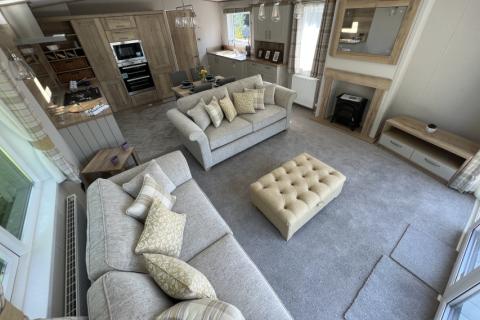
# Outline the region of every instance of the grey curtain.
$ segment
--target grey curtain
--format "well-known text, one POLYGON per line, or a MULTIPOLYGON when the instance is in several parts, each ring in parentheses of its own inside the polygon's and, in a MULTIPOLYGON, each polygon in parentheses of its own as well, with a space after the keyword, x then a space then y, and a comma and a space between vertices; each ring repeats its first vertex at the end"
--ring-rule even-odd
POLYGON ((336 5, 336 0, 325 0, 325 2, 322 20, 318 38, 315 52, 313 64, 311 73, 311 77, 317 78, 321 80, 323 73, 326 58, 327 54, 329 41, 333 23, 333 19, 336 5))
POLYGON ((295 73, 296 50, 297 44, 297 39, 298 21, 299 20, 294 17, 292 18, 291 37, 290 46, 289 50, 288 61, 288 72, 291 74, 295 73))

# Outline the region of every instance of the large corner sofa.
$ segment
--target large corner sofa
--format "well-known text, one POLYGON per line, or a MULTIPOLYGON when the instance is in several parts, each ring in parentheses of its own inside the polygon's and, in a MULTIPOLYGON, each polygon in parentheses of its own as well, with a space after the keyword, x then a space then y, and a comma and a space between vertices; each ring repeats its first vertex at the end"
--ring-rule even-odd
POLYGON ((216 164, 282 131, 288 129, 292 105, 296 97, 296 92, 276 84, 274 100, 274 105, 265 105, 265 110, 256 110, 256 114, 245 114, 237 116, 231 123, 224 119, 218 129, 211 125, 204 131, 185 113, 193 107, 203 98, 205 103, 209 103, 213 96, 220 99, 227 95, 232 99, 232 92, 243 92, 244 88, 252 89, 269 83, 263 81, 260 74, 233 82, 220 87, 187 96, 177 100, 177 107, 168 111, 167 116, 180 133, 183 143, 201 164, 206 171, 216 164))
MULTIPOLYGON (((144 225, 124 212, 134 199, 122 190, 121 186, 143 170, 146 165, 140 165, 106 180, 98 179, 87 189, 87 235, 86 260, 88 277, 93 282, 87 293, 88 313, 90 320, 112 320, 153 319, 163 311, 178 302, 164 294, 146 271, 143 258, 133 252, 144 225)), ((160 157, 155 160, 176 186, 172 193, 177 199, 172 210, 187 215, 183 245, 180 258, 187 262, 206 276, 214 288, 219 299, 235 305, 243 314, 247 320, 282 320, 293 319, 267 281, 236 240, 228 226, 192 177, 186 159, 179 150, 160 157)))

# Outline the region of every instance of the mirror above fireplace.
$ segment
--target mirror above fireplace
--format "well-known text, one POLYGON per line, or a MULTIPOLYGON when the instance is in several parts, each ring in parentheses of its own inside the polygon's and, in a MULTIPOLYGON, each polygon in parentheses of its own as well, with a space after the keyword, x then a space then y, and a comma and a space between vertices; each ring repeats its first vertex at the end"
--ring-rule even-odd
POLYGON ((396 64, 415 16, 420 0, 340 0, 330 53, 332 56, 353 59, 357 59, 380 63, 391 64, 396 64))

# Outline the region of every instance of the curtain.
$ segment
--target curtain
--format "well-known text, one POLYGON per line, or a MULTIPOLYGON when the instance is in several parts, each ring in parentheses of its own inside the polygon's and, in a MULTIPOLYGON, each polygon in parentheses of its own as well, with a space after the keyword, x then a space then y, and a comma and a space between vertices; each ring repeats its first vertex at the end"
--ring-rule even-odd
POLYGON ((453 180, 449 185, 452 188, 457 190, 461 192, 480 192, 480 175, 480 150, 463 169, 453 180))
POLYGON ((311 72, 315 50, 315 42, 311 39, 317 39, 320 29, 324 4, 321 2, 304 3, 302 15, 298 19, 292 18, 291 37, 291 42, 289 51, 288 68, 288 72, 291 73, 300 74, 309 76, 311 72))
POLYGON ((313 61, 313 65, 312 70, 310 76, 317 78, 321 80, 323 73, 328 47, 331 32, 333 23, 333 19, 336 5, 336 0, 325 0, 323 12, 323 16, 321 22, 321 26, 317 42, 313 61))
MULTIPOLYGON (((42 125, 29 108, 24 99, 18 91, 14 83, 10 78, 4 65, 0 65, 0 108, 5 109, 0 112, 2 116, 0 120, 6 127, 24 140, 29 142, 32 147, 41 153, 40 161, 48 160, 70 180, 79 183, 81 182, 79 175, 79 168, 68 162, 55 146, 52 141, 44 131, 42 125)), ((57 174, 53 173, 57 181, 60 180, 57 174)))

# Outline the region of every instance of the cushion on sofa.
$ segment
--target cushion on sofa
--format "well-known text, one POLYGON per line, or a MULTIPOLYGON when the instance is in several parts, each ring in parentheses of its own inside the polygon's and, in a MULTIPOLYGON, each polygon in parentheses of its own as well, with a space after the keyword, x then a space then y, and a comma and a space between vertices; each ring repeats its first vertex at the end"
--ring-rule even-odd
POLYGON ((133 201, 130 195, 123 191, 122 187, 108 180, 98 179, 90 185, 87 191, 87 234, 86 257, 87 272, 90 280, 93 281, 108 271, 113 270, 142 272, 146 272, 143 259, 135 254, 134 250, 143 229, 143 224, 131 217, 125 214, 126 209, 130 206, 133 201))
POLYGON ((286 114, 286 109, 275 105, 266 105, 264 110, 259 110, 254 114, 244 114, 239 117, 246 120, 253 124, 253 130, 256 131, 274 123, 286 117, 287 113, 286 114))
POLYGON ((232 93, 237 92, 243 92, 245 88, 251 89, 255 89, 258 86, 262 86, 263 82, 262 78, 260 74, 257 75, 245 78, 226 84, 225 86, 228 91, 228 92, 231 98, 232 97, 232 93))
POLYGON ((248 121, 238 117, 231 122, 226 121, 222 122, 218 128, 210 127, 205 130, 205 133, 209 139, 210 147, 212 150, 222 146, 253 132, 253 128, 252 124, 248 121))
POLYGON ((95 281, 88 290, 87 297, 88 311, 89 319, 102 320, 121 320, 144 319, 153 319, 174 304, 173 300, 162 291, 148 274, 143 274, 131 272, 110 271, 95 281))
POLYGON ((257 89, 262 88, 264 88, 265 89, 264 94, 264 103, 267 104, 275 104, 275 100, 274 98, 276 85, 275 84, 267 83, 262 84, 264 85, 256 86, 257 89))
POLYGON ((205 109, 213 124, 216 129, 221 123, 224 117, 223 111, 222 110, 219 104, 219 99, 218 99, 214 96, 207 106, 205 106, 205 109))
POLYGON ((188 262, 206 276, 215 289, 218 299, 232 304, 238 308, 246 319, 259 320, 274 320, 293 319, 267 281, 258 269, 232 235, 227 235, 203 251, 188 262))
POLYGON ((157 317, 156 320, 196 320, 200 319, 217 320, 245 320, 245 319, 239 310, 234 306, 225 302, 218 300, 204 298, 190 301, 185 301, 178 303, 167 310, 157 317))
POLYGON ((176 212, 185 213, 186 217, 186 225, 185 225, 183 242, 180 259, 184 260, 188 260, 228 233, 232 233, 230 229, 207 197, 193 179, 176 188, 172 194, 176 196, 177 200, 172 210, 176 212))
POLYGON ((197 104, 186 112, 188 116, 192 118, 195 123, 204 131, 210 124, 211 123, 211 119, 206 109, 206 105, 205 101, 201 98, 197 104))
POLYGON ((218 99, 222 98, 229 93, 228 92, 225 86, 220 86, 222 87, 215 88, 208 90, 204 91, 181 98, 177 100, 177 107, 181 112, 185 113, 192 108, 199 102, 202 97, 205 103, 210 102, 214 95, 218 99))
POLYGON ((142 187, 145 175, 148 174, 158 183, 163 186, 166 191, 170 193, 176 188, 175 184, 171 181, 158 164, 155 160, 151 160, 143 171, 128 182, 123 184, 122 188, 133 197, 137 197, 142 187))

